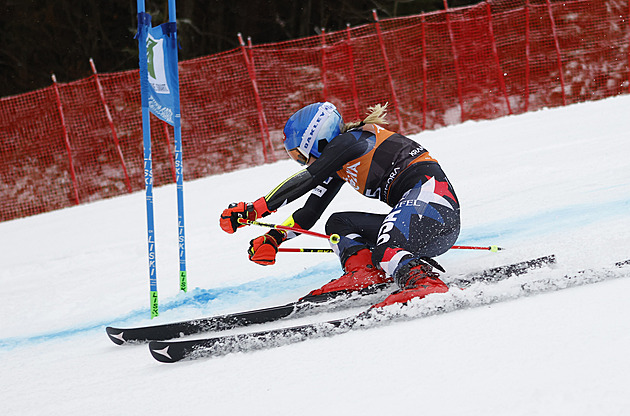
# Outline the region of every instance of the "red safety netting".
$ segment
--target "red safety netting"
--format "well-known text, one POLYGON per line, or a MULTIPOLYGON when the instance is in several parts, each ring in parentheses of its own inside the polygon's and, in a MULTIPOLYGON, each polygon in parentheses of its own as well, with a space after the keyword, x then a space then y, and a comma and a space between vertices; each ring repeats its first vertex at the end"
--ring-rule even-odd
MULTIPOLYGON (((370 104, 390 102, 390 128, 409 134, 472 120, 486 119, 629 93, 630 0, 492 0, 472 6, 408 17, 382 20, 366 25, 287 42, 254 46, 246 45, 228 52, 179 63, 180 79, 184 173, 186 180, 283 159, 282 128, 287 118, 304 105, 328 99, 337 105, 346 121, 361 119, 370 104)), ((67 84, 54 84, 48 88, 0 100, 0 221, 12 219, 140 190, 144 187, 140 94, 138 70, 98 75, 67 84)), ((152 116, 154 185, 174 183, 173 129, 152 116)))

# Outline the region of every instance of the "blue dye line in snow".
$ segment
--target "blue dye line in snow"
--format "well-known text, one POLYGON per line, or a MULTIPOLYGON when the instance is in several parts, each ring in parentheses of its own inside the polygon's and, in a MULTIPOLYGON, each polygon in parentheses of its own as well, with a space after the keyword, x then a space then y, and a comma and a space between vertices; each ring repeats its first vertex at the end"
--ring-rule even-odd
MULTIPOLYGON (((601 221, 623 216, 627 217, 630 212, 630 200, 620 200, 570 206, 509 220, 502 220, 478 226, 466 228, 461 234, 457 244, 495 244, 530 236, 539 236, 569 229, 574 229, 601 221)), ((160 304, 160 311, 165 312, 187 307, 205 310, 212 301, 220 300, 225 307, 254 295, 259 298, 272 297, 288 291, 304 294, 313 288, 327 282, 338 275, 340 271, 339 264, 334 260, 326 262, 294 275, 276 278, 266 278, 231 287, 208 289, 197 288, 187 294, 181 294, 160 304)), ((117 326, 136 325, 148 316, 148 309, 139 309, 117 318, 104 322, 96 322, 77 327, 30 336, 0 339, 0 351, 12 349, 16 347, 63 339, 96 331, 103 331, 106 326, 112 325, 117 326)))
POLYGON ((524 216, 511 220, 504 220, 473 227, 467 227, 463 229, 456 244, 471 244, 476 243, 489 245, 493 244, 502 245, 502 241, 520 239, 527 237, 542 236, 563 231, 575 229, 596 223, 603 220, 610 220, 619 217, 629 217, 630 211, 630 199, 625 200, 609 201, 601 203, 588 203, 564 207, 549 211, 540 212, 532 215, 524 216))
MULTIPOLYGON (((236 303, 254 294, 259 298, 270 297, 288 291, 295 291, 303 295, 324 283, 339 275, 341 269, 337 261, 329 261, 317 265, 297 274, 278 278, 264 278, 236 286, 208 289, 197 288, 186 294, 181 293, 173 298, 160 303, 160 313, 187 307, 202 309, 206 309, 212 301, 221 299, 223 306, 236 303)), ((133 311, 123 316, 106 321, 96 322, 71 328, 29 336, 0 339, 0 352, 4 350, 10 350, 16 347, 36 344, 51 341, 59 340, 92 332, 104 332, 105 326, 129 326, 136 325, 150 315, 148 308, 133 311)), ((151 325, 150 321, 145 325, 151 325)))

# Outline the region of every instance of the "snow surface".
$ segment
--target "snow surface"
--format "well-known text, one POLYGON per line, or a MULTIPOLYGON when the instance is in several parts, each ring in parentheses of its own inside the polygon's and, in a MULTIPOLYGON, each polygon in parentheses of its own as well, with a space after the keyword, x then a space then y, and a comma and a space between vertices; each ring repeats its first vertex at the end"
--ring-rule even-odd
MULTIPOLYGON (((502 252, 452 250, 438 259, 452 275, 555 253, 559 264, 502 283, 455 294, 433 295, 413 305, 418 310, 449 296, 460 296, 475 307, 270 349, 173 364, 160 364, 151 357, 146 345, 116 346, 105 336, 105 325, 131 326, 161 323, 280 304, 296 299, 341 273, 335 257, 329 254, 280 254, 275 267, 261 267, 247 261, 248 241, 265 230, 252 226, 229 236, 218 228, 218 215, 229 202, 255 200, 299 168, 290 160, 186 183, 185 192, 189 293, 178 293, 177 224, 175 187, 169 185, 155 190, 160 317, 149 320, 145 206, 143 192, 0 224, 0 414, 9 415, 229 414, 234 415, 379 415, 402 414, 453 415, 619 415, 629 413, 630 335, 630 268, 610 268, 615 262, 630 258, 630 95, 486 121, 466 123, 414 136, 440 161, 455 188, 462 205, 463 230, 458 244, 497 245, 508 248, 502 252), (567 274, 590 268, 573 280, 577 284, 599 279, 603 282, 550 291, 567 274)), ((345 188, 314 230, 322 232, 324 221, 331 212, 348 209, 386 212, 388 207, 345 188)), ((305 235, 289 243, 295 246, 325 247, 325 241, 305 235)), ((300 205, 298 201, 265 220, 279 223, 300 205)))

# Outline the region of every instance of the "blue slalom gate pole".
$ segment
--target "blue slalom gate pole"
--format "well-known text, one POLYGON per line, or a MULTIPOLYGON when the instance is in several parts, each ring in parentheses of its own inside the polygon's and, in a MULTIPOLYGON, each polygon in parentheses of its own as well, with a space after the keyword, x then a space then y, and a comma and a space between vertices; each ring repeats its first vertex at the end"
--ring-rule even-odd
POLYGON ((138 18, 139 61, 142 104, 145 185, 146 193, 151 303, 151 317, 158 316, 158 306, 153 205, 153 179, 151 149, 150 113, 174 127, 176 180, 178 212, 178 247, 180 268, 179 277, 179 289, 186 292, 187 286, 183 185, 183 165, 178 67, 178 49, 175 0, 168 0, 169 22, 152 28, 150 15, 145 12, 144 0, 137 0, 138 18))
POLYGON ((157 317, 159 313, 157 286, 157 277, 155 245, 154 209, 153 202, 153 180, 151 146, 150 112, 149 103, 150 88, 148 77, 147 47, 146 42, 148 33, 148 29, 151 25, 151 16, 145 13, 145 9, 144 0, 138 0, 137 4, 138 10, 138 29, 139 61, 141 93, 143 137, 144 157, 144 174, 146 197, 147 234, 148 250, 149 280, 150 286, 150 306, 151 318, 157 317))
MULTIPOLYGON (((183 195, 183 149, 181 133, 181 121, 179 91, 179 82, 176 82, 173 86, 175 100, 174 101, 174 137, 177 197, 178 209, 178 242, 180 273, 180 290, 187 293, 186 251, 185 246, 184 198, 183 195)), ((174 68, 175 77, 178 81, 178 56, 177 52, 178 46, 177 35, 176 30, 173 34, 172 51, 175 63, 174 68)), ((168 0, 169 14, 169 21, 176 25, 176 4, 175 0, 168 0)))

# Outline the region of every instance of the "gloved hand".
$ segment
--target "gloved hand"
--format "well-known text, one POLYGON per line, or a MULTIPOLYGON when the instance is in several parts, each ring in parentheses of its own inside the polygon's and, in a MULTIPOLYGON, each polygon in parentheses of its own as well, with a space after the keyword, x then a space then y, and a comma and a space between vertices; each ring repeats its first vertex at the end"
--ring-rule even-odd
POLYGON ((220 220, 220 226, 226 233, 234 233, 237 229, 246 225, 239 222, 238 219, 246 219, 252 221, 271 213, 267 206, 266 200, 262 197, 252 203, 239 202, 230 204, 228 208, 223 211, 220 220))
POLYGON ((254 262, 261 265, 271 265, 275 264, 275 260, 279 245, 283 242, 286 236, 285 232, 274 229, 265 234, 250 241, 250 248, 248 249, 249 259, 254 262))

